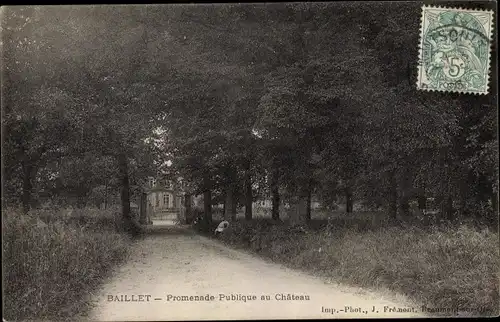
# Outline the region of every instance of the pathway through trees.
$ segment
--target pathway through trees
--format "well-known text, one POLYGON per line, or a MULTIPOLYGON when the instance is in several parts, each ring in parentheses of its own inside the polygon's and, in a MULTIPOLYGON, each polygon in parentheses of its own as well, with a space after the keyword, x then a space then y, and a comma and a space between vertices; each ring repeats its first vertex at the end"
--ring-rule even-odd
POLYGON ((418 306, 401 297, 389 293, 375 294, 368 291, 327 282, 312 276, 271 263, 241 251, 228 248, 212 240, 196 235, 185 229, 173 228, 170 233, 152 234, 136 244, 133 249, 133 259, 120 268, 115 275, 96 297, 96 307, 91 318, 97 320, 159 320, 244 319, 321 318, 352 317, 402 317, 417 316, 422 313, 402 313, 384 312, 384 308, 400 308, 415 307, 418 311, 418 306), (216 298, 211 301, 175 301, 169 297, 208 295, 216 298), (309 296, 310 300, 284 300, 289 294, 296 296, 309 296), (351 307, 353 312, 328 313, 332 309, 345 311, 346 307, 351 307), (248 298, 255 295, 257 299, 243 301, 242 295, 248 298), (116 301, 117 299, 140 300, 145 301, 116 301), (270 296, 270 300, 261 300, 261 296, 270 296), (370 312, 375 306, 379 313, 370 312), (359 308, 368 312, 354 312, 359 308), (220 293, 225 296, 222 301, 220 293))

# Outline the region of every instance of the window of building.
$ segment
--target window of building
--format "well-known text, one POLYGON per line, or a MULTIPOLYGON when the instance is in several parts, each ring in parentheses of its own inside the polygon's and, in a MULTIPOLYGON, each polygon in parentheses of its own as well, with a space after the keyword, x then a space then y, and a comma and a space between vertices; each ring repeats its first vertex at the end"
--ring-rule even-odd
POLYGON ((164 194, 163 197, 163 202, 166 207, 169 207, 170 205, 170 198, 169 194, 164 194))
POLYGON ((159 195, 157 194, 153 195, 155 196, 155 206, 158 207, 159 207, 160 200, 159 199, 159 195))

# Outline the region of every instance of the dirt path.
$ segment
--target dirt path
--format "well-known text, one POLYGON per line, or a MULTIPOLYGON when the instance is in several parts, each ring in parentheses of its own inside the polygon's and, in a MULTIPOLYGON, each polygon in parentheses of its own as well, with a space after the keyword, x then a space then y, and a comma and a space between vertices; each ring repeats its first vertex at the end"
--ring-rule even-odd
POLYGON ((397 313, 387 311, 390 309, 418 307, 410 304, 404 298, 388 294, 374 294, 367 291, 334 284, 329 284, 318 278, 286 268, 278 264, 270 263, 242 251, 230 249, 212 240, 193 234, 186 230, 178 229, 168 233, 152 234, 136 244, 133 249, 132 259, 117 270, 113 277, 95 297, 96 306, 89 319, 102 321, 153 320, 204 320, 227 319, 273 319, 306 318, 405 317, 422 315, 417 312, 397 313), (174 301, 173 296, 214 296, 212 301, 174 301), (283 300, 288 294, 298 296, 309 297, 309 300, 283 300), (242 296, 250 297, 256 296, 256 300, 242 301, 242 296), (268 295, 270 300, 262 300, 261 296, 268 295), (380 313, 372 312, 374 307, 380 313), (222 298, 220 294, 227 296, 222 298))

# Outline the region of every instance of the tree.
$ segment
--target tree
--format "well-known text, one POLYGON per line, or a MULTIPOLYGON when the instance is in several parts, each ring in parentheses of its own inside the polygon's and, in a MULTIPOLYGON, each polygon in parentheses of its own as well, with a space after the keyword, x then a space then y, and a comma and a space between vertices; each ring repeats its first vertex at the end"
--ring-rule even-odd
MULTIPOLYGON (((46 19, 54 8, 35 8, 25 20, 33 18, 35 22, 20 27, 10 20, 6 24, 10 28, 6 38, 7 76, 7 125, 8 135, 11 140, 9 155, 15 156, 16 150, 22 155, 21 162, 24 175, 24 188, 23 199, 26 209, 29 202, 32 178, 43 160, 51 160, 62 153, 73 155, 77 153, 90 152, 105 156, 111 156, 115 159, 122 184, 123 217, 130 223, 129 157, 139 152, 138 148, 154 127, 154 105, 159 103, 157 97, 151 94, 157 90, 158 79, 150 78, 149 66, 144 66, 141 61, 147 49, 140 30, 135 26, 125 26, 122 20, 115 17, 111 11, 103 9, 92 19, 83 19, 86 13, 97 12, 94 7, 82 7, 74 8, 64 7, 67 15, 50 22, 46 19), (121 48, 127 48, 124 60, 115 60, 121 48), (38 65, 33 64, 36 60, 34 55, 48 58, 38 65), (90 52, 86 47, 90 40, 96 49, 90 52), (100 37, 100 27, 108 31, 106 37, 100 37), (34 98, 31 103, 22 96, 34 98), (49 51, 57 53, 50 56, 49 51), (20 138, 21 142, 14 142, 20 138)), ((123 9, 125 13, 133 16, 136 12, 123 9)), ((11 9, 13 17, 17 17, 16 9, 11 9)))
MULTIPOLYGON (((280 201, 291 201, 294 221, 310 220, 312 195, 316 194, 332 205, 339 197, 345 200, 346 212, 352 212, 357 200, 388 210, 395 217, 410 219, 410 203, 415 198, 422 213, 428 197, 436 197, 448 219, 457 211, 470 217, 478 204, 483 209, 495 208, 498 174, 494 171, 497 136, 492 111, 479 106, 495 106, 495 95, 476 97, 416 91, 414 70, 418 64, 413 44, 418 43, 420 5, 399 3, 395 8, 377 4, 301 4, 295 3, 199 6, 68 7, 54 22, 46 19, 52 13, 50 8, 15 9, 3 25, 10 28, 2 42, 7 63, 6 84, 12 88, 6 96, 5 128, 9 190, 14 194, 23 194, 27 205, 34 177, 48 178, 49 171, 61 156, 70 163, 79 164, 89 152, 96 156, 86 171, 94 172, 101 159, 113 158, 120 181, 124 217, 130 221, 129 208, 130 194, 145 176, 157 172, 169 158, 173 163, 173 171, 190 181, 193 194, 205 194, 205 223, 210 222, 212 203, 226 199, 227 218, 234 218, 238 201, 245 206, 245 219, 252 219, 252 200, 259 194, 271 194, 273 202, 272 217, 278 220, 280 201), (157 146, 143 141, 153 135, 165 142, 157 146), (152 134, 159 127, 164 132, 152 134), (334 5, 337 15, 330 14, 334 5)), ((92 179, 84 184, 75 180, 83 196, 103 182, 92 179)))

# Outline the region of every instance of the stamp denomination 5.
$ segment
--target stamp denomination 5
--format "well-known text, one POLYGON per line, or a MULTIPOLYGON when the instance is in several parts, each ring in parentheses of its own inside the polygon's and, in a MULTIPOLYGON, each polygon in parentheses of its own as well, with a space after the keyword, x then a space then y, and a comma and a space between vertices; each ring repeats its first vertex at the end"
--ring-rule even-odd
POLYGON ((418 75, 417 88, 423 90, 445 91, 478 94, 487 94, 489 77, 490 61, 490 50, 492 30, 493 11, 486 11, 448 8, 424 7, 422 9, 420 49, 420 56, 418 68, 418 75))

